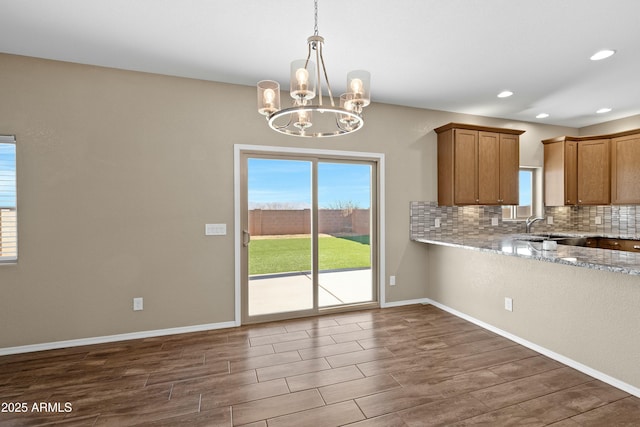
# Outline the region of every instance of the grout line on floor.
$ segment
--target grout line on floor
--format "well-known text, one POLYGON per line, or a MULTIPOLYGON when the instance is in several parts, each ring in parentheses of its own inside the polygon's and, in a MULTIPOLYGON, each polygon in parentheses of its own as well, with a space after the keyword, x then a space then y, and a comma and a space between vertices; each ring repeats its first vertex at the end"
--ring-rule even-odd
POLYGON ((358 409, 362 414, 363 415, 365 420, 367 420, 369 419, 364 412, 358 403, 356 398, 352 399, 351 399, 358 408, 358 409))

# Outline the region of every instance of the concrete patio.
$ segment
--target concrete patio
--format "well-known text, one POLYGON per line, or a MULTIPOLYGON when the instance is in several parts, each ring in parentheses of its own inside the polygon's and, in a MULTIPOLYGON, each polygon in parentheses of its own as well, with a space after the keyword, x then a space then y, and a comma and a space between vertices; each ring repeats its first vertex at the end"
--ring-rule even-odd
MULTIPOLYGON (((249 312, 251 316, 309 309, 313 308, 313 291, 311 279, 311 275, 307 273, 296 273, 292 274, 261 276, 251 276, 249 282, 249 312)), ((372 288, 372 273, 370 269, 319 272, 319 306, 323 307, 372 301, 373 297, 372 288)))

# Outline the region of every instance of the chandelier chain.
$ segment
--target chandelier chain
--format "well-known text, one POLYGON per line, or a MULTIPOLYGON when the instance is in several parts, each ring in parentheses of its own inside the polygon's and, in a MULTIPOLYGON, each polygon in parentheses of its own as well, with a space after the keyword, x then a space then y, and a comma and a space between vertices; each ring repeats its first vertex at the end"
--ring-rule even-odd
POLYGON ((316 37, 319 33, 318 26, 318 0, 314 0, 314 34, 316 37))

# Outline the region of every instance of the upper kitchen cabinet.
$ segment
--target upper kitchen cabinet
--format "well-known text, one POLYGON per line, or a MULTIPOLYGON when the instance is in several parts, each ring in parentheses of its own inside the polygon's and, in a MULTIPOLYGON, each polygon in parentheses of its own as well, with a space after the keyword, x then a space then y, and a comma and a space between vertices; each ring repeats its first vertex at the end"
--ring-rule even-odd
POLYGON ((435 129, 438 136, 438 204, 442 206, 465 205, 517 205, 519 200, 518 190, 519 162, 519 136, 525 131, 455 123, 450 123, 435 129))
POLYGON ((559 137, 543 141, 544 147, 544 190, 546 206, 583 205, 610 204, 610 139, 598 137, 559 137))
POLYGON ((577 142, 577 199, 579 205, 588 205, 609 204, 611 199, 610 196, 610 139, 597 139, 599 140, 581 141, 577 142))
POLYGON ((611 202, 614 204, 640 204, 640 131, 636 130, 633 134, 611 138, 611 202))
POLYGON ((640 128, 614 134, 580 137, 561 137, 544 140, 544 190, 546 206, 628 204, 640 204, 640 128))

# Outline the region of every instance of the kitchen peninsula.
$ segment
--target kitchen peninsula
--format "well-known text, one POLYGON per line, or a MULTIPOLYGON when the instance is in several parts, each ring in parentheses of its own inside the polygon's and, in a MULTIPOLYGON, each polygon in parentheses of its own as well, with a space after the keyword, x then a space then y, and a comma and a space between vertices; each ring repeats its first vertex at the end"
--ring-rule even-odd
MULTIPOLYGON (((500 214, 500 206, 441 207, 435 202, 411 202, 411 240, 424 248, 427 264, 425 283, 426 300, 435 305, 635 395, 640 395, 640 329, 629 325, 640 325, 640 255, 630 252, 593 248, 559 245, 555 251, 542 251, 542 242, 518 240, 524 233, 524 224, 500 220, 499 226, 492 226, 491 219, 500 214), (507 297, 512 303, 511 311, 504 307, 507 297), (437 228, 435 218, 439 219, 437 228)), ((629 216, 624 228, 614 220, 607 229, 581 229, 580 215, 588 216, 595 207, 547 208, 544 215, 554 215, 559 230, 561 223, 576 225, 563 227, 569 235, 637 237, 629 224, 637 222, 637 207, 598 207, 605 217, 629 216)), ((551 232, 547 224, 538 223, 533 228, 533 235, 551 232)))
MULTIPOLYGON (((469 236, 460 235, 443 238, 413 238, 417 242, 456 247, 532 259, 536 260, 556 263, 634 275, 640 275, 640 253, 599 248, 594 248, 571 245, 558 244, 556 248, 549 250, 543 249, 543 240, 549 240, 555 243, 557 239, 547 239, 545 234, 533 235, 511 234, 501 235, 488 234, 469 236)), ((554 236, 563 235, 569 237, 586 237, 570 233, 561 233, 554 236)))

